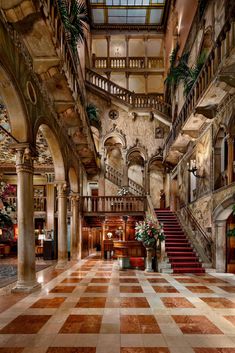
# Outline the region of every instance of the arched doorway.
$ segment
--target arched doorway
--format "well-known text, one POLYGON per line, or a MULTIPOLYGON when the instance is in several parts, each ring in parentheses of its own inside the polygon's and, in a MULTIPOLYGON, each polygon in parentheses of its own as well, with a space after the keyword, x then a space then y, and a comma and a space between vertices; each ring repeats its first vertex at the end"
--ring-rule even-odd
POLYGON ((215 265, 217 272, 230 272, 235 273, 235 241, 233 236, 229 237, 228 235, 228 231, 234 229, 234 224, 235 224, 233 212, 233 207, 235 203, 235 193, 233 195, 225 199, 220 205, 216 207, 213 213, 214 228, 215 240, 215 265))

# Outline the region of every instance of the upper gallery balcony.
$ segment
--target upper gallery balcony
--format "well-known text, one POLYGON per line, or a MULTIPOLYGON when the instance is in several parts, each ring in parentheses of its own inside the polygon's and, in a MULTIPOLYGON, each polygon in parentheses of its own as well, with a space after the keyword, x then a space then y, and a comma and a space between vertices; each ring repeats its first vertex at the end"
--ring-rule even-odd
POLYGON ((113 71, 143 72, 147 71, 152 72, 164 72, 164 58, 162 57, 108 57, 98 57, 93 53, 92 60, 92 69, 103 71, 104 69, 106 72, 113 71))
POLYGON ((203 128, 210 120, 214 118, 216 113, 222 109, 229 97, 228 93, 233 90, 234 84, 234 75, 230 75, 231 68, 234 64, 235 40, 235 21, 231 16, 224 24, 218 37, 203 66, 192 88, 187 96, 180 112, 172 125, 172 127, 164 146, 164 159, 175 164, 181 154, 185 152, 190 141, 198 137, 203 128))

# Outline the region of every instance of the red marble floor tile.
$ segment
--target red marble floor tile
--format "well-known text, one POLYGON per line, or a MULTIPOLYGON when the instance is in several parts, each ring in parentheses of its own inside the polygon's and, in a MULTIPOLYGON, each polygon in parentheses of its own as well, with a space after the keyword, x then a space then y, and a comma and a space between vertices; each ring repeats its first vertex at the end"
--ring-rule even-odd
POLYGON ((235 353, 235 348, 194 348, 195 353, 235 353))
POLYGON ((231 322, 235 327, 235 316, 224 316, 224 318, 231 322))
POLYGON ((79 301, 78 302, 75 307, 78 308, 78 307, 83 308, 103 308, 105 307, 106 299, 105 297, 81 297, 79 301))
POLYGON ((21 315, 12 321, 7 325, 0 330, 0 334, 34 334, 38 332, 45 324, 49 319, 50 319, 51 315, 21 315))
POLYGON ((137 274, 133 271, 123 271, 119 273, 119 276, 122 277, 135 277, 136 275, 137 274))
POLYGON ((107 293, 108 289, 108 286, 88 286, 85 291, 85 292, 90 293, 107 293))
POLYGON ((110 282, 110 278, 91 278, 93 279, 89 282, 92 283, 109 283, 110 282))
POLYGON ((59 308, 63 302, 64 302, 66 298, 64 297, 54 297, 56 298, 48 299, 40 299, 34 303, 31 307, 32 308, 59 308))
POLYGON ((213 298, 210 297, 206 298, 199 298, 202 300, 210 306, 214 308, 235 308, 235 303, 230 300, 226 298, 213 298))
POLYGON ((71 277, 73 278, 68 278, 64 279, 61 283, 78 283, 82 281, 82 278, 75 278, 71 277))
POLYGON ((214 291, 209 288, 205 286, 186 286, 187 289, 194 293, 214 293, 214 291))
POLYGON ((235 286, 219 286, 219 288, 229 293, 235 293, 235 286))
POLYGON ((184 278, 176 278, 177 281, 181 283, 198 283, 198 281, 192 278, 188 277, 189 278, 186 277, 184 278))
POLYGON ((101 323, 102 319, 102 315, 69 315, 59 332, 60 333, 99 333, 100 331, 101 323))
POLYGON ((148 281, 151 283, 169 283, 166 279, 162 278, 148 278, 148 281))
POLYGON ((165 285, 163 286, 152 286, 156 293, 179 293, 177 289, 175 287, 168 285, 170 286, 165 286, 165 285))
POLYGON ((222 334, 224 333, 218 329, 211 321, 204 316, 202 315, 172 315, 172 317, 178 325, 181 330, 184 334, 222 334))
POLYGON ((120 307, 123 308, 148 308, 150 307, 148 302, 146 298, 140 297, 121 297, 120 300, 120 307))
POLYGON ((45 352, 48 353, 94 353, 96 352, 96 348, 94 347, 51 347, 45 352))
POLYGON ((121 333, 124 334, 132 334, 157 333, 161 333, 160 329, 154 316, 152 315, 121 315, 120 317, 121 329, 121 333))
POLYGON ((136 278, 120 278, 119 281, 121 283, 139 283, 139 280, 136 278))
POLYGON ((199 281, 210 284, 221 283, 226 284, 227 282, 220 279, 215 278, 211 277, 203 277, 199 279, 201 280, 199 281))
POLYGON ((143 293, 143 291, 141 287, 139 286, 120 286, 120 293, 143 293))
POLYGON ((76 287, 77 286, 58 286, 54 287, 51 291, 50 289, 50 293, 72 293, 73 291, 76 287))
POLYGON ((189 301, 185 298, 181 298, 175 297, 176 298, 170 297, 165 297, 160 299, 162 300, 164 305, 169 308, 195 308, 195 306, 189 301))
POLYGON ((0 313, 1 313, 9 308, 13 305, 15 304, 19 301, 26 297, 28 294, 19 293, 9 294, 9 293, 6 295, 1 295, 0 299, 0 313))
POLYGON ((170 353, 169 349, 165 347, 122 347, 120 353, 170 353))
POLYGON ((24 349, 25 348, 13 347, 7 347, 3 348, 3 347, 1 348, 0 346, 0 353, 22 353, 24 349))

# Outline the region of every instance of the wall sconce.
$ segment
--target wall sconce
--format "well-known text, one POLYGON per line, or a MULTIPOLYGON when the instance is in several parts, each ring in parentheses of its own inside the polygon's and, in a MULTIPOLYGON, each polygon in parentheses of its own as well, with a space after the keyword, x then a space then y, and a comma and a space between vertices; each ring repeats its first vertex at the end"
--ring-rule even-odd
POLYGON ((195 177, 200 178, 204 178, 206 177, 202 175, 198 175, 197 173, 198 169, 196 165, 196 160, 193 160, 192 162, 192 166, 190 169, 190 165, 191 164, 187 163, 188 172, 192 173, 195 177))

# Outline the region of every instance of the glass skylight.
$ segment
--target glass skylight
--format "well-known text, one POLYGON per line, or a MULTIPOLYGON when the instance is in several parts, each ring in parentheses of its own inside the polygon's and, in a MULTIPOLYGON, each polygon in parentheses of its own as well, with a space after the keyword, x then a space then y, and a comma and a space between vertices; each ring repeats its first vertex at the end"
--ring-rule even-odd
POLYGON ((92 21, 93 25, 104 25, 108 26, 109 24, 114 25, 128 24, 139 25, 160 25, 162 22, 165 5, 165 0, 89 0, 90 8, 92 17, 92 21))

